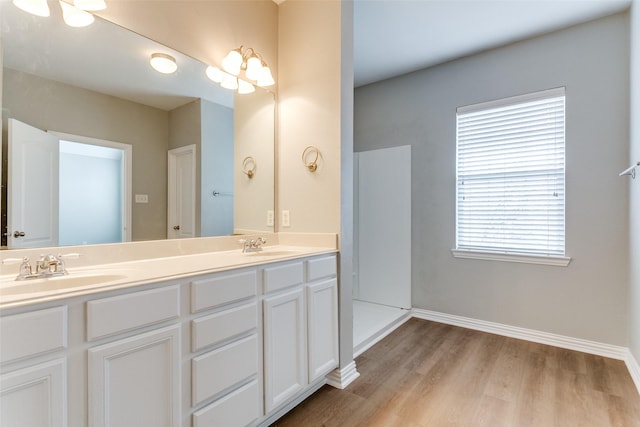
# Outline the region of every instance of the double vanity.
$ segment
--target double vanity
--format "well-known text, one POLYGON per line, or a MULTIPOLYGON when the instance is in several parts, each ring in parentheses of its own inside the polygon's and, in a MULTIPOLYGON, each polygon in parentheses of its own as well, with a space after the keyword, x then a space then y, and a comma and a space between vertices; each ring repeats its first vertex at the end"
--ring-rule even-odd
POLYGON ((280 242, 275 234, 269 244, 249 251, 222 246, 206 252, 212 239, 192 239, 162 242, 162 248, 141 244, 106 245, 89 254, 65 261, 69 275, 16 281, 18 267, 3 265, 0 281, 0 426, 226 426, 267 425, 326 382, 325 376, 338 366, 337 254, 335 236, 317 240, 310 246, 280 242), (154 256, 140 256, 140 252, 154 252, 154 256))

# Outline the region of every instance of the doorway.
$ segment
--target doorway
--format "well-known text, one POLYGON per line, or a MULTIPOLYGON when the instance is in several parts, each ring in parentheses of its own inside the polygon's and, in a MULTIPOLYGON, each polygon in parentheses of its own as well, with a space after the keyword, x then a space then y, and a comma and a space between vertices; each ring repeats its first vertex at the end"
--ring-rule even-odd
POLYGON ((132 149, 131 145, 87 137, 49 131, 44 131, 14 119, 9 119, 8 145, 7 226, 7 247, 12 248, 95 244, 131 241, 131 206, 130 202, 132 149))

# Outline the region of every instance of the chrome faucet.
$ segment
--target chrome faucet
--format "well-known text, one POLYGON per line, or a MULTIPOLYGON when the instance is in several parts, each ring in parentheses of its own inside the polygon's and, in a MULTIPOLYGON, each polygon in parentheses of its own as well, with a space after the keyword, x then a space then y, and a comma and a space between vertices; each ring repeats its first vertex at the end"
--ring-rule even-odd
POLYGON ((245 239, 240 239, 239 242, 242 246, 242 253, 254 252, 262 250, 262 245, 267 243, 266 239, 262 237, 257 237, 259 238, 249 240, 245 239))
POLYGON ((41 255, 35 264, 35 273, 34 273, 28 257, 24 257, 21 261, 21 264, 19 269, 19 273, 16 279, 18 281, 30 279, 45 278, 66 275, 68 274, 63 259, 63 255, 58 255, 58 257, 51 254, 45 255, 41 255))

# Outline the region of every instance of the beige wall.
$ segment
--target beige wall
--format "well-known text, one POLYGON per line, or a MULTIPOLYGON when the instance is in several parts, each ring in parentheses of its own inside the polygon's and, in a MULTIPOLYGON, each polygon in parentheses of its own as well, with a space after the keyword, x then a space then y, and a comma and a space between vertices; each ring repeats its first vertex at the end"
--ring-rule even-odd
MULTIPOLYGON (((16 119, 43 130, 50 130, 133 145, 133 177, 132 194, 148 194, 149 204, 132 204, 132 240, 162 239, 166 237, 166 158, 168 130, 168 112, 107 95, 52 81, 24 73, 6 69, 3 78, 3 120, 7 117, 16 119)), ((6 144, 6 132, 3 133, 3 144, 6 144)))
POLYGON ((266 226, 267 210, 274 210, 274 125, 274 95, 268 91, 259 90, 250 95, 234 95, 234 161, 233 165, 234 195, 234 232, 238 234, 259 232, 264 231, 273 232, 273 227, 266 226), (251 178, 242 172, 243 160, 250 155, 256 162, 256 174, 251 178))
POLYGON ((279 68, 280 72, 278 95, 278 210, 289 210, 291 227, 280 227, 278 231, 291 232, 340 232, 341 106, 341 3, 337 1, 310 1, 290 0, 280 4, 279 29, 279 68), (317 170, 313 173, 303 166, 301 156, 306 146, 316 146, 321 153, 317 170))

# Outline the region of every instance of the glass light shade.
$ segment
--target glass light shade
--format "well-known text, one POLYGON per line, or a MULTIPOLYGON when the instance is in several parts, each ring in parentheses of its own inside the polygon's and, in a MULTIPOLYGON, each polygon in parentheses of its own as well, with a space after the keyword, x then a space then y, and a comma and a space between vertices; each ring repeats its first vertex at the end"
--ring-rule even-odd
POLYGON ((168 54, 158 53, 154 53, 151 55, 150 62, 151 66, 157 71, 164 74, 169 74, 174 73, 177 69, 177 64, 174 58, 168 54))
POLYGON ((260 75, 256 82, 258 86, 264 87, 274 85, 275 83, 270 70, 268 66, 264 66, 261 70, 260 75))
POLYGON ((257 56, 253 55, 248 59, 245 74, 247 78, 255 81, 258 80, 262 70, 262 62, 257 56))
POLYGON ((74 5, 78 8, 87 11, 94 11, 106 9, 106 4, 104 0, 74 0, 74 5))
POLYGON ((37 16, 46 17, 50 16, 50 11, 46 0, 13 0, 13 4, 20 9, 29 13, 37 16))
POLYGON ((255 92, 255 88, 254 85, 244 80, 240 79, 238 79, 238 93, 241 94, 247 94, 255 92))
POLYGON ((221 81, 221 86, 224 88, 232 90, 237 90, 239 86, 237 77, 228 74, 226 75, 225 75, 222 82, 221 81))
POLYGON ((221 83, 223 80, 226 73, 223 72, 223 71, 216 67, 212 66, 208 66, 206 69, 206 74, 209 79, 217 83, 221 83))
POLYGON ((242 54, 240 53, 239 49, 234 49, 228 53, 222 61, 222 66, 224 70, 231 74, 236 76, 240 73, 241 67, 243 60, 242 54))
POLYGON ((60 0, 60 4, 62 9, 64 22, 69 26, 74 27, 86 27, 94 22, 94 17, 92 14, 71 5, 61 0, 60 0))

